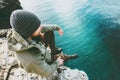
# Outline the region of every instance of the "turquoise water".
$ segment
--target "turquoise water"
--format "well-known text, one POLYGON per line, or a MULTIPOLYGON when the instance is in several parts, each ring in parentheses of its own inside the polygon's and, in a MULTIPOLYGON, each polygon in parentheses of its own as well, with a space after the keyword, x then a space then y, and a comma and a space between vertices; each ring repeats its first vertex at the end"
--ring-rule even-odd
POLYGON ((30 11, 34 13, 41 19, 43 25, 44 24, 55 24, 60 25, 64 32, 64 36, 59 36, 57 32, 55 32, 56 36, 56 42, 57 46, 62 48, 64 52, 64 53, 71 54, 76 53, 80 56, 79 57, 78 59, 69 61, 70 62, 65 63, 66 65, 71 67, 72 68, 77 68, 77 69, 85 71, 87 73, 90 80, 120 80, 120 30, 120 1, 118 0, 113 0, 115 1, 109 0, 89 0, 91 1, 85 0, 20 0, 24 9, 30 11))

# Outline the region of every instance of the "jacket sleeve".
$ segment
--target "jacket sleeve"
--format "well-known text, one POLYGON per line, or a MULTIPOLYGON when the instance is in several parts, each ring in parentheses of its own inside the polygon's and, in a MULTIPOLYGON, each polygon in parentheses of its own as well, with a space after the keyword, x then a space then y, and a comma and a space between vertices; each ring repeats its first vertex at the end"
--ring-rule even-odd
POLYGON ((43 56, 42 55, 38 53, 34 53, 31 51, 32 52, 25 51, 24 52, 20 53, 22 52, 18 53, 17 52, 17 57, 22 64, 25 70, 30 73, 34 73, 40 75, 41 76, 48 77, 52 75, 57 69, 59 65, 60 64, 56 61, 53 63, 49 65, 45 60, 43 56))
POLYGON ((61 28, 56 25, 42 25, 42 33, 49 31, 59 30, 61 28))
POLYGON ((39 64, 35 63, 29 64, 28 68, 26 69, 27 71, 28 72, 37 74, 44 77, 49 77, 56 71, 58 66, 58 62, 57 61, 50 65, 49 65, 44 61, 39 61, 39 64), (31 69, 30 70, 30 68, 31 68, 31 69))

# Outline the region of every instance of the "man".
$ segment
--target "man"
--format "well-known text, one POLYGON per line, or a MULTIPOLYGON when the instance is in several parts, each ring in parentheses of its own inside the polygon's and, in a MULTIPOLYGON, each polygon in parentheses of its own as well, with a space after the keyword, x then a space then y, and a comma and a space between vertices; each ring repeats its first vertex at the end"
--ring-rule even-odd
POLYGON ((49 47, 53 55, 54 54, 61 53, 62 49, 61 48, 57 48, 55 45, 55 39, 54 32, 52 31, 57 30, 58 30, 59 34, 62 35, 63 35, 63 33, 62 29, 61 29, 56 25, 41 25, 40 30, 40 32, 36 33, 39 35, 37 36, 32 36, 32 39, 38 42, 41 41, 44 43, 45 47, 49 47))
POLYGON ((16 53, 16 56, 21 63, 23 67, 26 71, 31 73, 35 73, 42 76, 47 77, 51 76, 56 70, 60 65, 62 65, 64 60, 59 57, 58 57, 56 61, 55 61, 51 64, 47 64, 51 62, 51 54, 47 49, 47 48, 45 47, 50 46, 52 52, 59 52, 62 50, 57 49, 54 44, 52 46, 49 42, 48 40, 46 43, 45 34, 43 40, 39 41, 38 41, 35 39, 38 35, 39 37, 43 35, 43 33, 47 32, 52 34, 53 36, 53 30, 58 30, 59 34, 62 35, 63 33, 62 29, 61 29, 57 26, 52 26, 54 27, 48 26, 50 27, 41 26, 41 22, 38 18, 37 16, 30 12, 23 10, 16 10, 11 14, 10 19, 10 24, 12 28, 12 29, 8 34, 8 48, 16 53))

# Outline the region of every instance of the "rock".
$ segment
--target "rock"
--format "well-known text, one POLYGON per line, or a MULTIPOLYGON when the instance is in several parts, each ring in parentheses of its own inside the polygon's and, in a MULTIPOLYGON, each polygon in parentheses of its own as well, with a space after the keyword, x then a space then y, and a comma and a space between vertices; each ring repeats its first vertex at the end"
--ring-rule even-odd
POLYGON ((8 57, 10 58, 6 58, 8 59, 6 60, 8 65, 14 66, 14 65, 18 64, 17 59, 14 57, 8 57))
POLYGON ((11 28, 7 29, 0 29, 0 36, 1 38, 6 37, 7 33, 10 29, 11 28))
POLYGON ((7 47, 7 42, 5 38, 1 38, 0 41, 1 45, 0 43, 0 80, 88 80, 87 74, 83 71, 81 71, 77 69, 71 69, 67 67, 64 66, 60 67, 62 70, 62 72, 58 74, 58 72, 57 71, 53 73, 53 75, 52 76, 48 78, 42 77, 39 75, 31 73, 27 73, 25 70, 21 68, 17 65, 17 66, 15 65, 18 64, 17 59, 15 57, 13 52, 8 50, 7 47))
POLYGON ((10 22, 10 16, 13 11, 17 9, 22 9, 21 5, 19 1, 20 0, 0 0, 0 37, 6 37, 7 33, 9 29, 10 27, 11 29, 10 22))
POLYGON ((0 0, 0 29, 6 29, 10 28, 10 24, 9 21, 10 23, 9 19, 12 12, 13 11, 17 9, 22 9, 21 5, 20 4, 19 0, 0 0))
POLYGON ((66 66, 66 70, 62 71, 59 76, 61 80, 88 80, 87 74, 83 71, 79 71, 78 69, 71 69, 67 67, 66 66), (74 74, 74 75, 73 76, 73 74, 74 74))

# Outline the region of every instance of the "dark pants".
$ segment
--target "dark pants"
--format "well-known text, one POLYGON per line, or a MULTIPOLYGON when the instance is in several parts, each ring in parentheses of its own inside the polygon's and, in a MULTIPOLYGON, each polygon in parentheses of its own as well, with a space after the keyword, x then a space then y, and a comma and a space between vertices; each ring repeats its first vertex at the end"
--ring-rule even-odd
POLYGON ((55 36, 53 31, 47 31, 49 32, 45 32, 43 40, 44 44, 45 42, 45 47, 49 46, 51 50, 55 48, 55 36))
POLYGON ((55 49, 55 36, 53 31, 47 31, 49 32, 45 32, 44 37, 42 40, 45 44, 45 47, 48 47, 49 46, 51 50, 52 54, 51 55, 51 62, 47 64, 51 64, 55 61, 54 58, 54 54, 55 56, 53 49, 55 49))
POLYGON ((56 48, 55 43, 55 36, 53 31, 48 31, 50 32, 46 32, 44 35, 43 42, 44 42, 46 47, 49 46, 51 50, 52 54, 51 55, 52 62, 48 63, 50 64, 54 62, 55 60, 56 62, 56 60, 60 55, 61 57, 64 61, 68 61, 69 59, 73 59, 77 57, 77 55, 72 55, 72 56, 60 53, 55 53, 53 49, 55 49, 56 48))
POLYGON ((55 36, 53 31, 47 31, 49 32, 45 32, 43 37, 38 36, 34 37, 31 38, 37 42, 41 42, 39 41, 43 42, 46 48, 49 46, 51 50, 54 50, 56 48, 55 43, 55 36))

